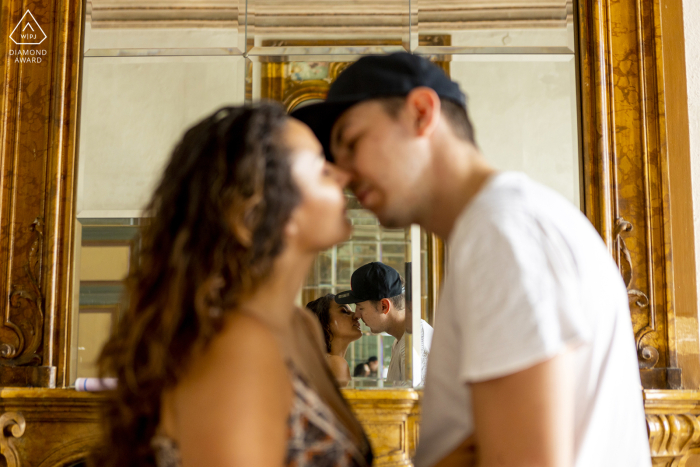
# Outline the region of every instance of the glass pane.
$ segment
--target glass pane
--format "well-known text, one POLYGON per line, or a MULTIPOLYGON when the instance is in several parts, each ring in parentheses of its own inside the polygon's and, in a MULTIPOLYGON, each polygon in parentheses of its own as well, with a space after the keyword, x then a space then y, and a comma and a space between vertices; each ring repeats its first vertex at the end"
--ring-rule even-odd
MULTIPOLYGON (((410 229, 384 229, 372 213, 359 207, 356 199, 352 194, 347 194, 349 208, 348 215, 353 225, 353 232, 350 239, 318 255, 315 263, 303 289, 302 304, 306 304, 329 293, 336 294, 350 289, 352 273, 362 266, 372 262, 378 261, 394 268, 405 278, 407 261, 410 257, 411 239, 410 229)), ((412 385, 410 373, 405 373, 413 367, 411 353, 399 364, 401 368, 400 379, 396 380, 388 373, 393 351, 398 352, 392 348, 396 338, 386 331, 375 333, 362 321, 362 337, 350 344, 345 356, 352 374, 357 374, 350 383, 351 387, 404 387, 412 385), (364 366, 371 359, 377 362, 372 364, 372 373, 369 377, 364 374, 364 366)), ((404 338, 405 344, 409 349, 413 341, 404 338)), ((403 309, 394 312, 405 313, 403 309)), ((405 323, 410 330, 412 325, 405 323)), ((419 284, 424 280, 420 277, 419 284)), ((397 356, 397 362, 402 359, 397 356)))
POLYGON ((245 40, 245 0, 214 0, 203 2, 175 0, 140 0, 118 3, 107 0, 87 0, 86 11, 84 50, 86 56, 165 55, 221 55, 242 54, 245 40))
POLYGON ((111 307, 81 307, 79 312, 78 337, 78 353, 77 378, 98 377, 98 370, 95 364, 104 344, 109 337, 112 329, 114 312, 111 307))
POLYGON ((574 49, 573 0, 416 0, 412 0, 411 50, 418 53, 572 53, 574 49), (440 36, 446 38, 439 42, 435 39, 440 36))
POLYGON ((75 267, 75 286, 78 291, 73 309, 78 311, 74 316, 73 366, 71 377, 92 376, 95 370, 94 361, 109 334, 106 322, 117 318, 123 297, 123 281, 137 255, 139 220, 174 146, 186 129, 199 119, 224 105, 241 104, 245 96, 245 59, 241 56, 157 56, 153 57, 84 57, 77 191, 75 267), (95 307, 112 311, 96 314, 95 307))
POLYGON ((77 216, 93 218, 116 217, 139 217, 161 173, 162 168, 174 146, 185 130, 199 119, 223 105, 242 103, 244 95, 244 59, 240 57, 128 57, 122 58, 86 57, 84 61, 80 135, 77 216))
POLYGON ((538 181, 556 190, 576 205, 580 206, 578 120, 575 58, 573 54, 561 55, 453 55, 450 64, 450 73, 453 80, 457 81, 468 97, 468 110, 475 129, 476 142, 487 159, 498 169, 521 171, 538 181))
POLYGON ((137 257, 139 241, 139 219, 97 219, 83 218, 76 221, 75 276, 75 288, 79 290, 72 308, 78 312, 73 315, 73 321, 77 338, 72 342, 74 359, 71 377, 97 377, 96 360, 122 310, 124 297, 123 281, 131 269, 137 257))
POLYGON ((301 55, 308 54, 357 54, 384 53, 401 50, 405 51, 409 50, 409 0, 387 0, 380 2, 373 0, 248 0, 247 5, 247 50, 249 54, 301 55))

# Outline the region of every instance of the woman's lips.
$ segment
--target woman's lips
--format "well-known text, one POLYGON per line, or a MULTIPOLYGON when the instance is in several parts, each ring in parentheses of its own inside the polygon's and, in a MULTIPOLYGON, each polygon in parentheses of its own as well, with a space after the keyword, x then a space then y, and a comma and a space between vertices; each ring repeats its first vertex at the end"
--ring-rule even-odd
POLYGON ((364 206, 367 198, 371 191, 370 189, 364 189, 355 194, 359 202, 364 206))
POLYGON ((359 323, 355 324, 354 323, 353 327, 361 331, 361 327, 359 323))

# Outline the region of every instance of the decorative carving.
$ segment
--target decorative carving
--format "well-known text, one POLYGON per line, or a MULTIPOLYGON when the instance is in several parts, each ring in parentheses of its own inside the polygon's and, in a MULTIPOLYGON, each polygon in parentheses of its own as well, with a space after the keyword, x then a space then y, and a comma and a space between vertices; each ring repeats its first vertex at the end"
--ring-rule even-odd
POLYGON ((37 217, 28 228, 35 238, 27 253, 26 263, 23 268, 30 285, 29 288, 21 287, 16 284, 12 284, 12 291, 10 295, 10 307, 5 309, 4 325, 14 331, 19 339, 16 347, 8 343, 3 343, 0 349, 0 366, 41 365, 41 357, 35 353, 41 344, 44 316, 44 305, 41 287, 41 278, 43 239, 43 218, 37 217), (28 340, 23 329, 12 321, 10 313, 13 309, 20 309, 23 301, 29 304, 28 313, 31 317, 28 330, 28 340))
POLYGON ((90 454, 103 439, 100 435, 93 436, 79 437, 69 442, 62 444, 60 448, 52 451, 37 467, 61 467, 70 466, 84 461, 89 458, 90 454))
MULTIPOLYGON (((276 58, 271 59, 260 57, 262 63, 261 80, 261 98, 280 101, 289 112, 299 105, 310 100, 325 99, 330 85, 344 69, 350 65, 352 61, 331 62, 327 63, 328 74, 320 79, 313 79, 295 80, 283 62, 276 58)), ((386 46, 399 46, 400 42, 391 40, 383 41, 362 39, 358 40, 352 40, 323 39, 319 40, 299 39, 292 40, 284 39, 270 39, 262 42, 262 46, 266 48, 280 48, 285 50, 298 49, 303 49, 320 46, 330 48, 336 47, 359 46, 368 48, 386 46)), ((448 46, 452 43, 449 35, 434 34, 420 37, 419 46, 448 46)), ((449 62, 447 57, 441 56, 435 59, 435 63, 439 66, 449 75, 449 62)), ((252 101, 252 81, 248 80, 246 84, 246 100, 252 101)), ((252 77, 252 67, 247 75, 252 77)))
POLYGON ((335 80, 341 72, 347 68, 352 62, 332 62, 329 66, 329 74, 328 76, 331 82, 335 80))
MULTIPOLYGON (((629 296, 636 299, 635 302, 640 308, 646 308, 649 304, 649 299, 646 294, 639 290, 630 288, 633 279, 634 269, 630 251, 627 246, 624 238, 621 234, 633 231, 633 225, 621 217, 616 220, 614 233, 615 243, 619 258, 619 264, 623 279, 628 291, 629 296)), ((655 320, 652 314, 650 320, 650 327, 655 330, 655 320)))
POLYGON ((20 413, 14 412, 7 412, 0 415, 0 427, 3 431, 0 434, 0 455, 4 456, 7 467, 17 467, 21 466, 21 459, 17 450, 14 445, 13 438, 19 438, 24 434, 26 423, 24 416, 20 413))
POLYGON ((646 419, 649 436, 650 449, 654 465, 668 465, 673 466, 684 465, 686 459, 692 454, 691 449, 699 447, 700 431, 700 421, 696 415, 690 414, 647 414, 646 419))
POLYGON ((648 324, 638 331, 635 336, 637 348, 639 364, 639 368, 646 369, 652 368, 658 363, 659 357, 659 350, 652 345, 645 345, 643 342, 645 338, 656 331, 656 321, 653 308, 649 306, 650 301, 647 295, 640 290, 631 288, 634 272, 634 268, 630 251, 627 246, 624 238, 622 234, 633 230, 633 225, 621 217, 616 219, 614 234, 614 241, 620 269, 627 289, 629 298, 641 309, 649 308, 648 320, 648 324))

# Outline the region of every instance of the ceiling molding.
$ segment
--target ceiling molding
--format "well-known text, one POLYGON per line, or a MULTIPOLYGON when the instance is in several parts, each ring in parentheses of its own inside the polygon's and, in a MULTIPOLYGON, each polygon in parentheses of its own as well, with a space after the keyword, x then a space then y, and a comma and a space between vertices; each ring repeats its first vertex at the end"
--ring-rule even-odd
MULTIPOLYGON (((357 0, 340 3, 336 0, 313 0, 302 2, 298 0, 251 0, 248 5, 249 29, 254 26, 256 34, 304 34, 332 30, 341 36, 363 30, 377 34, 392 33, 408 27, 408 1, 396 1, 357 0)), ((561 28, 573 21, 572 0, 547 1, 541 0, 520 0, 483 2, 464 0, 420 0, 414 11, 418 18, 419 32, 493 28, 561 28)), ((240 11, 236 1, 159 0, 88 0, 87 9, 88 20, 92 28, 235 28, 243 18, 244 1, 240 11)))

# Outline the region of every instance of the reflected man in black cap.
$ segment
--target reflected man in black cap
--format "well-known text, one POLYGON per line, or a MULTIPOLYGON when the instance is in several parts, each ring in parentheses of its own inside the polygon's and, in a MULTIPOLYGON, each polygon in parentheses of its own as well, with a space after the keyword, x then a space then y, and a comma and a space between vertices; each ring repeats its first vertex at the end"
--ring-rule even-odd
POLYGON ((472 465, 475 442, 479 455, 479 465, 536 466, 651 466, 636 351, 625 284, 601 237, 580 210, 552 190, 516 172, 499 172, 485 160, 476 143, 463 92, 443 71, 425 59, 405 52, 380 56, 365 56, 344 70, 330 88, 326 101, 300 109, 292 114, 309 125, 320 140, 328 157, 350 174, 352 190, 363 205, 374 212, 384 226, 395 228, 418 224, 448 241, 448 267, 435 320, 435 336, 426 378, 422 410, 421 437, 414 462, 417 467, 472 465))
MULTIPOLYGON (((380 262, 372 262, 362 266, 353 272, 351 279, 351 290, 337 294, 335 300, 338 304, 356 304, 355 316, 363 321, 373 333, 377 334, 385 332, 396 338, 392 348, 391 359, 386 380, 398 382, 410 379, 405 370, 405 333, 407 328, 405 302, 405 292, 403 280, 396 270, 380 262)), ((425 376, 432 339, 433 328, 426 322, 421 319, 421 355, 414 353, 413 365, 421 363, 421 382, 425 376)))

